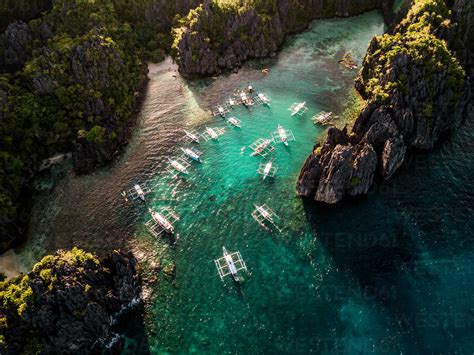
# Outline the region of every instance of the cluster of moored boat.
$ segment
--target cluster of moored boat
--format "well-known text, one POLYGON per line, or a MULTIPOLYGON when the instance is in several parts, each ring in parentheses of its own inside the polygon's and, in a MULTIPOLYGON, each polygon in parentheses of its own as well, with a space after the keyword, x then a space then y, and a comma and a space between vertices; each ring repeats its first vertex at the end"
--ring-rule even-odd
MULTIPOLYGON (((259 156, 263 159, 259 164, 257 171, 264 180, 269 177, 274 177, 278 169, 274 162, 275 158, 272 156, 264 160, 276 150, 275 144, 280 143, 286 146, 295 139, 292 131, 285 129, 282 125, 278 124, 277 128, 269 138, 259 138, 249 146, 252 151, 251 156, 259 156)), ((238 91, 233 97, 227 99, 226 104, 215 106, 212 110, 212 114, 225 120, 229 126, 241 128, 241 121, 234 117, 226 117, 236 105, 241 104, 247 107, 257 104, 269 106, 271 101, 265 93, 255 91, 250 84, 246 89, 238 91)), ((174 224, 180 217, 169 207, 164 207, 157 211, 149 207, 150 218, 144 225, 153 236, 158 237, 163 234, 173 235, 175 231, 174 224)), ((192 162, 201 163, 203 153, 194 146, 180 147, 183 155, 173 158, 167 158, 167 172, 174 178, 180 175, 188 175, 192 162)), ((223 246, 223 253, 222 257, 214 261, 221 279, 229 275, 236 281, 240 281, 239 270, 247 270, 246 265, 238 251, 229 253, 223 246)), ((271 208, 265 204, 260 205, 254 204, 255 208, 251 214, 260 226, 268 230, 282 231, 277 223, 279 218, 271 208)), ((199 144, 203 141, 213 140, 219 142, 219 137, 225 133, 225 128, 218 129, 207 126, 200 132, 193 130, 183 130, 184 135, 183 140, 189 144, 199 144)), ((125 199, 140 200, 146 203, 146 195, 153 192, 147 183, 142 184, 135 184, 130 190, 121 192, 125 199)), ((301 116, 308 110, 305 102, 292 104, 289 110, 292 116, 301 116)), ((313 118, 315 123, 326 124, 331 119, 332 113, 322 112, 313 118)))

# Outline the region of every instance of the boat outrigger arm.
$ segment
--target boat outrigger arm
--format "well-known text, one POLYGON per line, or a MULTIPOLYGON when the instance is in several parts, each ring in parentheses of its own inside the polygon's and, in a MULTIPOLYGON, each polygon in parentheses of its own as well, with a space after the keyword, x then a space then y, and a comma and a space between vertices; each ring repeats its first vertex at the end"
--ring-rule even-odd
POLYGON ((153 236, 158 237, 164 233, 170 234, 174 234, 174 228, 173 224, 180 219, 179 218, 170 207, 164 207, 158 212, 154 211, 152 208, 148 208, 152 218, 144 224, 148 230, 153 236))
POLYGON ((295 103, 290 106, 289 111, 291 111, 291 116, 293 116, 297 115, 301 116, 309 109, 305 106, 306 102, 302 102, 300 103, 295 103))
POLYGON ((133 200, 139 199, 145 202, 145 195, 150 193, 152 192, 148 184, 145 183, 140 185, 138 184, 134 184, 134 185, 131 189, 127 191, 127 195, 133 200))
POLYGON ((214 117, 219 116, 221 116, 223 119, 226 115, 226 114, 230 112, 230 110, 227 105, 218 105, 214 107, 213 106, 212 113, 214 117))
POLYGON ((183 152, 183 159, 189 162, 190 161, 202 162, 201 158, 202 152, 193 147, 191 148, 181 148, 181 149, 183 152))
POLYGON ((258 140, 253 143, 249 146, 252 150, 251 156, 255 156, 259 155, 263 157, 264 157, 275 150, 275 148, 272 144, 272 141, 268 139, 260 138, 258 140))
POLYGON ((229 106, 232 107, 233 107, 237 104, 236 103, 235 99, 231 98, 230 97, 227 101, 229 106))
POLYGON ((278 131, 273 132, 272 135, 273 141, 276 143, 282 143, 286 146, 288 146, 288 142, 293 141, 295 141, 294 133, 290 130, 285 130, 282 125, 278 125, 277 130, 278 131))
POLYGON ((254 105, 254 102, 243 90, 240 94, 240 98, 241 102, 244 106, 249 106, 254 105))
POLYGON ((176 158, 174 159, 168 158, 169 165, 165 168, 171 175, 174 178, 181 173, 185 175, 189 174, 188 168, 192 165, 188 162, 182 158, 176 158))
POLYGON ((263 180, 265 180, 267 176, 268 177, 274 177, 279 167, 273 164, 273 159, 270 159, 268 162, 264 163, 260 163, 258 170, 257 168, 257 173, 263 176, 263 180))
POLYGON ((231 125, 238 128, 241 128, 241 121, 235 117, 232 117, 228 118, 227 122, 231 125))
POLYGON ((275 220, 280 218, 265 204, 261 205, 256 205, 255 203, 255 209, 251 214, 254 219, 264 228, 268 230, 269 228, 268 224, 269 225, 273 227, 280 232, 281 232, 281 230, 277 225, 275 220))
POLYGON ((200 143, 199 136, 200 136, 198 132, 194 131, 183 130, 185 134, 184 139, 187 143, 191 143, 192 142, 200 144, 198 143, 200 143))
POLYGON ((223 247, 223 257, 214 260, 217 269, 220 277, 223 282, 225 277, 231 275, 233 279, 237 282, 241 281, 240 274, 239 276, 239 271, 243 270, 248 271, 245 263, 241 256, 240 252, 228 253, 225 247, 223 247))
POLYGON ((225 131, 225 128, 218 129, 214 129, 210 127, 205 127, 205 129, 203 133, 202 132, 202 137, 207 141, 212 139, 216 141, 220 140, 219 139, 219 136, 223 135, 225 131))
POLYGON ((333 115, 333 112, 327 112, 323 111, 313 117, 312 119, 314 123, 315 124, 320 123, 318 124, 324 125, 329 124, 333 115))
POLYGON ((265 105, 270 106, 271 101, 268 96, 264 93, 259 93, 254 97, 254 101, 258 103, 258 104, 262 104, 265 105))

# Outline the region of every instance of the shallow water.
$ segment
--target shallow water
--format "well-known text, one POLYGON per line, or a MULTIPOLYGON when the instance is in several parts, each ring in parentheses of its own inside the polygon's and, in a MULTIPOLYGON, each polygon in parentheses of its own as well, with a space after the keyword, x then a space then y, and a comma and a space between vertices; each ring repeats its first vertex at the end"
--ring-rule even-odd
POLYGON ((60 181, 53 194, 38 197, 29 242, 18 251, 20 264, 25 269, 45 253, 74 246, 101 251, 112 248, 131 248, 147 263, 176 263, 176 277, 170 282, 161 276, 153 288, 154 300, 147 309, 145 329, 131 327, 128 333, 141 332, 140 342, 128 340, 126 353, 134 353, 149 350, 155 353, 382 353, 471 352, 474 345, 471 336, 474 311, 471 304, 474 276, 472 232, 473 182, 473 138, 468 124, 429 155, 415 154, 394 180, 376 188, 365 198, 344 202, 334 207, 305 204, 294 194, 296 177, 315 140, 321 137, 323 130, 311 123, 310 117, 323 109, 342 114, 349 103, 356 105, 352 89, 355 72, 342 69, 336 61, 345 52, 351 50, 355 60, 360 64, 371 36, 384 32, 383 20, 379 13, 373 12, 355 18, 315 22, 308 32, 291 38, 276 58, 249 63, 239 73, 206 80, 186 81, 176 75, 175 68, 170 62, 150 66, 150 81, 137 130, 123 157, 112 166, 87 177, 68 177, 60 181), (181 217, 176 226, 178 240, 174 244, 165 238, 157 240, 149 235, 142 224, 150 218, 144 205, 124 202, 119 193, 132 183, 148 181, 154 192, 148 204, 156 209, 169 205, 181 217), (205 126, 227 129, 219 142, 205 142, 198 147, 203 153, 203 164, 193 164, 189 176, 171 180, 163 173, 167 156, 180 155, 182 128, 201 129, 205 126), (266 93, 272 100, 271 107, 236 108, 231 114, 242 120, 242 129, 228 128, 221 119, 210 118, 208 108, 223 101, 236 89, 249 83, 266 93), (280 123, 297 137, 288 149, 278 144, 274 156, 278 170, 275 178, 263 181, 255 172, 261 159, 249 156, 249 145, 259 137, 268 137, 280 123), (230 280, 222 284, 212 261, 221 255, 222 245, 230 251, 240 251, 250 271, 244 284, 237 288, 230 280), (267 203, 280 218, 281 233, 265 231, 251 218, 254 203, 267 203), (305 100, 310 110, 301 118, 289 117, 288 106, 305 100), (270 68, 268 76, 262 73, 261 68, 270 68))

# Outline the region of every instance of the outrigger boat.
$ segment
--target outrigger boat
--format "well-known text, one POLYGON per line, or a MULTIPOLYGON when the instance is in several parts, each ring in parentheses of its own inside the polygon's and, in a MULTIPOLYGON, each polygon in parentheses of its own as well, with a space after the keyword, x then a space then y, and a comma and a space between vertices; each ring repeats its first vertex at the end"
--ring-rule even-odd
POLYGON ((338 61, 341 64, 348 69, 357 69, 357 65, 355 61, 353 60, 352 55, 350 52, 346 52, 348 53, 345 53, 342 59, 338 61))
POLYGON ((307 110, 307 107, 305 106, 306 102, 302 102, 300 103, 295 103, 290 106, 289 111, 291 111, 291 116, 299 115, 300 116, 304 114, 307 110))
POLYGON ((152 192, 151 191, 151 190, 147 184, 141 184, 143 185, 135 184, 134 184, 133 188, 129 190, 125 193, 133 200, 139 199, 145 202, 145 195, 152 192))
POLYGON ((154 211, 152 208, 148 208, 152 218, 144 224, 151 234, 156 237, 160 236, 163 233, 173 234, 175 230, 173 225, 179 218, 169 207, 165 207, 159 212, 154 211))
POLYGON ((228 101, 229 106, 234 107, 236 104, 235 100, 233 98, 229 98, 228 101))
POLYGON ((192 131, 183 130, 185 134, 185 140, 189 142, 194 142, 199 144, 200 143, 199 138, 199 136, 197 132, 194 131, 190 132, 192 131))
POLYGON ((168 164, 167 171, 174 177, 176 177, 179 173, 187 175, 189 174, 189 171, 186 169, 191 165, 183 159, 182 158, 172 159, 168 158, 169 166, 168 164))
POLYGON ((323 111, 316 115, 312 118, 314 123, 315 124, 320 123, 318 124, 324 125, 329 124, 333 115, 333 112, 327 112, 323 111))
POLYGON ((201 158, 200 157, 202 154, 203 153, 194 148, 181 148, 184 154, 184 156, 194 161, 201 162, 202 162, 201 158))
POLYGON ((252 216, 263 228, 268 229, 266 223, 269 224, 275 228, 281 233, 281 229, 276 225, 276 221, 274 220, 279 217, 265 204, 261 205, 260 206, 255 204, 255 210, 251 213, 252 216))
POLYGON ((274 177, 278 169, 278 167, 274 165, 273 164, 273 159, 270 159, 268 162, 260 164, 258 170, 257 168, 257 173, 263 176, 263 180, 265 180, 267 176, 268 177, 274 177))
POLYGON ((235 127, 241 128, 241 121, 234 117, 230 117, 227 121, 229 121, 227 122, 235 127))
POLYGON ((225 276, 231 275, 234 281, 238 282, 242 281, 238 271, 244 270, 248 272, 246 265, 244 261, 241 256, 240 252, 235 252, 231 253, 227 252, 226 248, 223 246, 223 257, 214 260, 219 276, 223 282, 225 276))
POLYGON ((225 106, 217 105, 219 106, 214 107, 212 112, 213 114, 213 116, 220 116, 223 118, 225 118, 226 114, 230 112, 230 110, 225 106))
POLYGON ((275 142, 282 143, 286 146, 288 146, 288 142, 293 140, 294 142, 295 138, 291 130, 286 130, 279 124, 277 128, 277 131, 273 133, 272 134, 273 139, 275 142))
POLYGON ((254 104, 252 100, 247 95, 243 90, 240 94, 240 98, 243 105, 246 106, 250 106, 254 104))
POLYGON ((251 145, 249 146, 253 151, 250 156, 255 156, 260 155, 264 157, 265 156, 271 152, 272 152, 276 149, 271 145, 272 141, 268 139, 266 139, 260 138, 251 145))
POLYGON ((254 92, 252 91, 254 90, 252 85, 248 85, 247 87, 247 91, 250 93, 254 92))
POLYGON ((217 141, 219 140, 219 136, 223 134, 225 130, 224 128, 223 128, 219 130, 214 130, 214 129, 209 127, 205 127, 205 130, 203 134, 204 139, 207 141, 211 139, 217 141))
POLYGON ((270 104, 271 100, 263 93, 258 93, 257 96, 258 100, 264 105, 270 106, 270 104))

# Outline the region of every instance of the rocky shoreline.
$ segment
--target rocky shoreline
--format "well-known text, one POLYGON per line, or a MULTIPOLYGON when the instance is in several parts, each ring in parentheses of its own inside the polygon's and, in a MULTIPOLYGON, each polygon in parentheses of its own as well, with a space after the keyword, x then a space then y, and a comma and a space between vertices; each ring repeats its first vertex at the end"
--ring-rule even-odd
POLYGON ((141 282, 136 271, 136 260, 132 255, 115 251, 101 259, 91 254, 75 248, 69 251, 59 251, 54 255, 47 256, 34 266, 32 271, 27 274, 5 282, 0 282, 0 352, 5 353, 61 353, 65 354, 82 353, 99 353, 105 350, 118 353, 122 345, 119 337, 114 331, 123 316, 141 305, 140 294, 141 282))
POLYGON ((174 29, 174 55, 179 67, 180 74, 188 76, 201 76, 218 75, 225 71, 236 70, 247 60, 274 56, 283 43, 287 35, 305 30, 313 20, 317 19, 353 16, 369 10, 381 9, 387 21, 391 20, 391 11, 393 0, 320 0, 314 1, 300 0, 295 3, 287 0, 278 0, 267 8, 259 8, 252 6, 239 5, 226 7, 221 6, 210 0, 206 0, 201 6, 191 11, 187 17, 181 19, 174 29))
POLYGON ((404 19, 396 27, 392 34, 374 38, 369 47, 355 86, 366 102, 366 106, 359 115, 351 130, 334 128, 329 129, 325 142, 316 145, 302 168, 297 184, 297 191, 300 196, 313 198, 317 201, 332 204, 339 202, 345 195, 354 196, 366 194, 376 178, 390 179, 403 164, 406 156, 413 149, 430 150, 442 135, 459 126, 463 119, 472 115, 472 62, 474 45, 467 40, 474 34, 474 5, 468 1, 458 0, 449 8, 444 3, 427 0, 416 0, 404 19))

